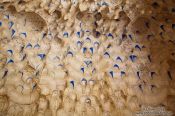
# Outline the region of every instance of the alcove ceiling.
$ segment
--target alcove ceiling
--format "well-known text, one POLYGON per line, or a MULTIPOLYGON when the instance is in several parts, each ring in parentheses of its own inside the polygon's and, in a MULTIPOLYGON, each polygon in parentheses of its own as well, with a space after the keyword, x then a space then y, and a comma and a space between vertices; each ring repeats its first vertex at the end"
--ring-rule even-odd
POLYGON ((175 0, 0 0, 0 116, 96 116, 135 116, 144 111, 144 108, 162 108, 161 116, 163 116, 163 111, 166 115, 175 113, 175 0))

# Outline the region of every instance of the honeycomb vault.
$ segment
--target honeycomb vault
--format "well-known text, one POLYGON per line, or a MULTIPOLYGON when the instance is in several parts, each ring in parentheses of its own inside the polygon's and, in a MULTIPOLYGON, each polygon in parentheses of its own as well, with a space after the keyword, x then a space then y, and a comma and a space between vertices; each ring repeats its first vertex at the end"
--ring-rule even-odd
POLYGON ((175 113, 175 0, 0 0, 0 116, 134 116, 144 108, 149 106, 154 108, 161 107, 167 112, 175 113))

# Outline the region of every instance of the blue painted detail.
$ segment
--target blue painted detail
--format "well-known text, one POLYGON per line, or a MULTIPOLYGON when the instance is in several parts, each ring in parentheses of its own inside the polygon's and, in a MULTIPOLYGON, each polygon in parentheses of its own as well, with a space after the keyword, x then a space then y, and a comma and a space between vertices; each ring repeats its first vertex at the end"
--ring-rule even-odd
POLYGON ((27 48, 32 48, 32 47, 31 43, 28 43, 26 47, 27 48))
POLYGON ((84 78, 82 78, 81 82, 84 81, 86 82, 87 85, 87 80, 84 78))
POLYGON ((44 54, 38 54, 38 55, 41 59, 42 61, 44 59, 46 55, 44 54))
POLYGON ((113 35, 110 33, 109 32, 108 37, 112 37, 113 39, 113 35))
POLYGON ((91 32, 88 30, 86 30, 86 32, 91 32))
POLYGON ((110 59, 110 54, 107 52, 104 53, 105 57, 107 55, 110 59))
POLYGON ((2 22, 0 20, 0 26, 2 26, 2 22))
POLYGON ((9 15, 5 15, 5 16, 8 20, 10 17, 9 15))
POLYGON ((10 52, 8 53, 13 54, 13 50, 7 50, 7 52, 10 52))
POLYGON ((84 63, 85 63, 87 67, 91 64, 92 64, 92 61, 84 61, 84 63))
POLYGON ((138 70, 137 75, 137 76, 140 80, 140 72, 138 70))
POLYGON ((102 5, 107 6, 108 6, 108 3, 104 2, 103 1, 102 5))
POLYGON ((121 71, 121 77, 122 77, 127 74, 123 71, 121 71))
POLYGON ((116 63, 113 67, 115 67, 119 69, 119 67, 116 63))
POLYGON ((112 78, 114 77, 114 75, 113 71, 111 71, 109 72, 112 78))
POLYGON ((88 36, 86 39, 86 41, 92 42, 91 41, 91 40, 88 36))
POLYGON ((74 89, 75 84, 73 80, 71 81, 70 82, 70 83, 74 89))
POLYGON ((78 37, 80 38, 80 36, 81 32, 77 32, 78 37))
POLYGON ((141 52, 141 47, 138 45, 136 45, 135 48, 140 50, 141 52))
POLYGON ((11 37, 13 37, 16 31, 13 29, 12 28, 12 32, 11 37))
POLYGON ((83 53, 85 53, 87 49, 85 46, 83 49, 83 53))
POLYGON ((81 41, 77 41, 77 46, 80 47, 82 46, 82 42, 81 41))
POLYGON ((63 37, 68 37, 68 32, 64 32, 63 37))
POLYGON ((58 66, 63 67, 63 64, 59 64, 58 66))
POLYGON ((98 47, 100 45, 99 42, 94 42, 94 46, 98 47))
POLYGON ((70 54, 73 58, 73 54, 70 50, 67 54, 68 56, 70 54))
POLYGON ((100 36, 100 32, 96 31, 96 37, 99 37, 100 36))
POLYGON ((37 44, 33 47, 36 48, 40 48, 40 46, 41 45, 37 44))
POLYGON ((131 40, 132 40, 132 35, 128 34, 130 35, 128 35, 131 40))
POLYGON ((138 56, 132 55, 129 56, 132 62, 136 62, 135 61, 137 57, 138 56))
POLYGON ((7 64, 12 63, 13 63, 15 62, 11 59, 7 61, 7 64))
POLYGON ((11 20, 9 23, 9 29, 11 29, 14 24, 11 20))
POLYGON ((120 60, 122 62, 121 56, 120 58, 119 55, 116 59, 116 60, 120 60))
POLYGON ((84 74, 84 68, 81 68, 81 70, 84 74))
POLYGON ((22 32, 24 33, 20 33, 25 36, 25 39, 27 37, 27 33, 26 32, 22 32))
POLYGON ((37 87, 37 83, 34 83, 32 86, 32 90, 33 90, 37 87))
POLYGON ((93 55, 93 47, 91 47, 90 50, 93 55))

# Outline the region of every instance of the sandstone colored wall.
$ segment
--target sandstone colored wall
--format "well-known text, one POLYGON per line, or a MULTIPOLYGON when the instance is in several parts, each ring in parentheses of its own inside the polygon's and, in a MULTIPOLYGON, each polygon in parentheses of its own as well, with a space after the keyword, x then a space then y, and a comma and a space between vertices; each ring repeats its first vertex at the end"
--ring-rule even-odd
POLYGON ((175 112, 175 0, 0 0, 0 116, 95 116, 135 116, 138 111, 142 111, 144 107, 150 106, 153 107, 163 107, 168 111, 175 112))

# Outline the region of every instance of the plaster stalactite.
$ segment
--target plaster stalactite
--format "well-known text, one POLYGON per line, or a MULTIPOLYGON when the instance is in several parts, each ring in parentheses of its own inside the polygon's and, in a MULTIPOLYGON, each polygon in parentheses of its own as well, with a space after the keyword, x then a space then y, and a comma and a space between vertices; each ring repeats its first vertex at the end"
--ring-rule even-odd
POLYGON ((99 116, 135 116, 138 112, 142 112, 146 106, 155 108, 162 107, 168 112, 175 113, 175 21, 175 2, 171 0, 75 0, 1 0, 0 3, 0 116, 90 116, 94 115, 99 116))

